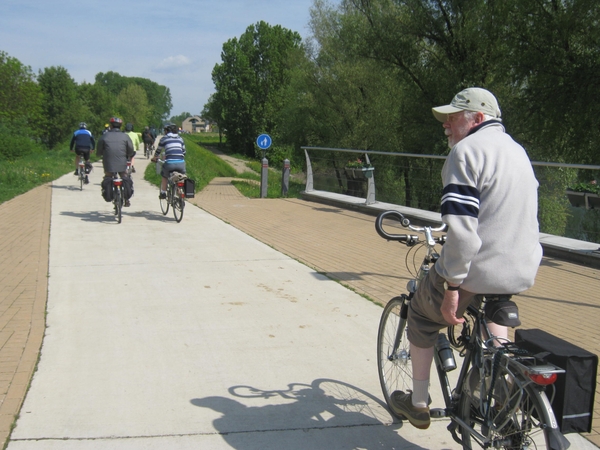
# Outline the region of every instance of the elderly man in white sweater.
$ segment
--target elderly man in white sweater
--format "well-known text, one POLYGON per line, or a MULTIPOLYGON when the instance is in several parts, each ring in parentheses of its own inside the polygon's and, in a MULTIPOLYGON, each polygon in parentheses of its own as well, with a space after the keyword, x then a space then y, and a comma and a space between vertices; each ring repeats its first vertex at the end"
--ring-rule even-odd
MULTIPOLYGON (((482 301, 482 294, 517 294, 532 286, 541 260, 542 250, 539 241, 539 225, 537 219, 537 182, 529 159, 524 149, 507 134, 501 120, 501 112, 496 99, 489 91, 479 88, 468 88, 457 94, 449 105, 433 108, 433 115, 442 123, 451 150, 442 170, 443 192, 441 204, 442 219, 448 226, 447 239, 438 260, 426 279, 422 281, 410 305, 408 316, 408 335, 413 373, 413 392, 396 391, 392 394, 391 409, 398 415, 405 416, 416 428, 427 429, 430 423, 428 385, 435 343, 440 329, 463 322, 462 316, 470 303, 482 301)), ((507 337, 507 328, 496 324, 490 324, 490 329, 495 336, 507 337)))

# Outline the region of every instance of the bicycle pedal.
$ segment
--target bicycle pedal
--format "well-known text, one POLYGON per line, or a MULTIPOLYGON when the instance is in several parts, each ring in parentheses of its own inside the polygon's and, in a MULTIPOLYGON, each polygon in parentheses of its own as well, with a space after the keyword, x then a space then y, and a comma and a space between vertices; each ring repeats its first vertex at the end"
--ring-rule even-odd
POLYGON ((430 417, 433 418, 442 418, 447 417, 446 410, 443 408, 434 408, 430 409, 430 417))

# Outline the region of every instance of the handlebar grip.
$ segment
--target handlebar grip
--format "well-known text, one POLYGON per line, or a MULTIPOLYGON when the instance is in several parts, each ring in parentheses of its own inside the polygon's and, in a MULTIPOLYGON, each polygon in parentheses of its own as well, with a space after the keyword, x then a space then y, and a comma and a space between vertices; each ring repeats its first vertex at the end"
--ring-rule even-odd
POLYGON ((383 228, 382 224, 384 219, 394 219, 398 220, 403 227, 408 227, 410 223, 409 219, 405 218, 400 212, 393 210, 388 210, 390 211, 385 211, 379 214, 375 222, 375 227, 378 234, 383 238, 387 240, 397 241, 402 242, 407 242, 409 237, 408 235, 404 234, 391 234, 386 232, 383 228))

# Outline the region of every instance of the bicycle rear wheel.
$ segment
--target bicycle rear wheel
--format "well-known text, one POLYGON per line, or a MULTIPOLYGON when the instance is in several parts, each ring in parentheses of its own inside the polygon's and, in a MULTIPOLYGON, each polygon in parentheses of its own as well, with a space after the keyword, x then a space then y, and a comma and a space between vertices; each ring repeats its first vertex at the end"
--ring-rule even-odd
POLYGON ((405 297, 396 297, 391 299, 385 307, 380 320, 377 341, 377 358, 379 378, 385 401, 389 406, 392 393, 397 390, 405 392, 412 387, 412 367, 410 359, 409 344, 406 333, 406 314, 408 305, 405 297))
MULTIPOLYGON (((480 399, 480 391, 487 398, 486 392, 489 388, 491 376, 480 376, 479 368, 472 368, 467 377, 459 405, 459 411, 462 419, 479 433, 490 440, 492 448, 511 450, 533 449, 540 450, 551 449, 545 421, 545 410, 549 403, 545 393, 538 389, 530 382, 525 384, 508 372, 505 367, 500 366, 494 387, 490 409, 489 418, 486 425, 483 414, 484 408, 480 399)), ((468 450, 483 447, 484 443, 475 438, 469 431, 461 428, 463 449, 468 450)))
POLYGON ((182 198, 178 193, 173 196, 173 205, 172 203, 174 217, 177 223, 181 222, 183 215, 185 204, 184 198, 182 198))
POLYGON ((160 204, 163 215, 164 215, 168 214, 171 195, 171 191, 170 186, 167 186, 166 198, 160 198, 160 204))
POLYGON ((80 185, 80 189, 82 192, 86 174, 85 173, 85 165, 81 159, 78 166, 79 179, 80 185))
POLYGON ((118 223, 121 223, 122 219, 122 207, 123 203, 122 190, 119 188, 115 188, 114 191, 113 204, 114 202, 115 213, 117 220, 118 223))

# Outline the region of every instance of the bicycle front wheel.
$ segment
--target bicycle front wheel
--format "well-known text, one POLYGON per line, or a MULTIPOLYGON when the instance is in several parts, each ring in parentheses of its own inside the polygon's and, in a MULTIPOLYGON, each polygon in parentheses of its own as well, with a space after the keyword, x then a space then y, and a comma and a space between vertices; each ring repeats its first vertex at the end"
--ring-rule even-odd
POLYGON ((166 198, 160 198, 160 204, 163 215, 167 214, 169 210, 170 199, 171 195, 171 189, 167 186, 166 198))
POLYGON ((467 377, 459 405, 459 411, 462 419, 478 433, 486 438, 488 443, 482 442, 468 430, 461 428, 463 449, 470 450, 484 446, 509 450, 533 449, 540 450, 551 449, 545 421, 545 411, 549 404, 546 395, 531 382, 525 384, 518 379, 513 377, 505 367, 499 367, 489 407, 486 403, 491 380, 489 376, 480 376, 480 369, 472 368, 467 377), (485 420, 485 408, 490 408, 485 420), (482 402, 480 395, 481 391, 485 397, 482 402))
POLYGON ((412 387, 412 367, 410 359, 409 344, 406 333, 406 315, 408 306, 406 297, 395 297, 388 302, 383 311, 380 321, 377 340, 377 358, 379 378, 385 401, 389 406, 392 393, 397 390, 405 392, 412 387))
POLYGON ((174 217, 177 223, 181 222, 183 215, 185 204, 184 198, 180 197, 180 195, 178 194, 173 196, 173 211, 174 217))

